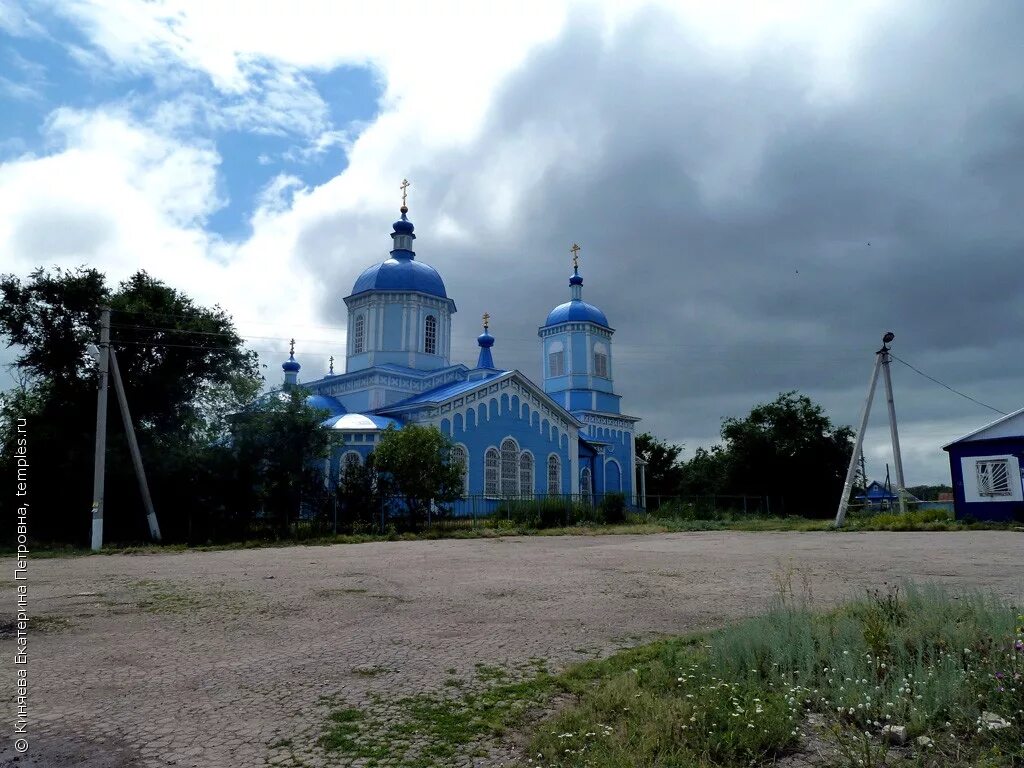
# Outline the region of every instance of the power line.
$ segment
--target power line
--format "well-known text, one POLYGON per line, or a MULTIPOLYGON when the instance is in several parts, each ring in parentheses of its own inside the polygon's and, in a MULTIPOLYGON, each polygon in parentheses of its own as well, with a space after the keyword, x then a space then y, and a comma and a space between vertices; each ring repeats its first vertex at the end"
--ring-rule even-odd
POLYGON ((956 394, 997 413, 1005 416, 1007 413, 985 403, 952 387, 920 370, 904 360, 903 360, 890 352, 890 356, 903 364, 920 375, 956 394))

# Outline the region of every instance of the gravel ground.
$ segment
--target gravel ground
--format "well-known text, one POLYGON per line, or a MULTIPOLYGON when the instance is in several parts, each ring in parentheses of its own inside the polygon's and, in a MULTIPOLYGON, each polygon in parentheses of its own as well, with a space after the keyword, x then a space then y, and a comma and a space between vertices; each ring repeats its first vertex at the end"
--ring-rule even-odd
MULTIPOLYGON (((659 635, 706 628, 762 610, 777 590, 777 575, 790 572, 798 590, 805 582, 822 604, 905 578, 989 589, 1016 600, 1024 596, 1024 534, 983 531, 966 533, 713 533, 636 536, 546 537, 383 543, 156 555, 92 557, 30 561, 31 615, 47 617, 30 637, 30 752, 16 760, 10 736, 0 748, 0 765, 97 768, 188 766, 199 768, 337 764, 314 748, 326 711, 324 699, 367 707, 371 699, 440 691, 451 676, 472 680, 478 663, 520 669, 531 659, 545 659, 553 669, 659 635)), ((495 765, 509 758, 511 747, 498 745, 486 757, 466 758, 465 765, 495 765)), ((0 639, 7 690, 13 691, 13 640, 0 639)), ((4 601, 14 610, 13 581, 5 587, 4 601)))

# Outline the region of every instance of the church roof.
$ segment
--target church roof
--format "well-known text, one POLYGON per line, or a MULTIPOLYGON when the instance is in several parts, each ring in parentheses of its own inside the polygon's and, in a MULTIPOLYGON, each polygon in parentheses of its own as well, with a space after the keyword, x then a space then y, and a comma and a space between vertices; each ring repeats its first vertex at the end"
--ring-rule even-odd
POLYGON ((382 431, 391 426, 401 428, 401 423, 394 419, 388 417, 371 414, 349 413, 330 418, 322 422, 322 425, 333 430, 351 432, 382 431))
MULTIPOLYGON (((442 402, 450 398, 477 388, 488 379, 474 379, 440 386, 401 401, 388 408, 404 408, 411 405, 430 404, 442 402)), ((499 376, 507 372, 502 371, 497 374, 499 376)))
POLYGON ((413 223, 406 218, 408 209, 403 202, 400 219, 393 224, 392 238, 394 247, 390 258, 365 270, 357 279, 350 294, 355 295, 369 291, 414 291, 447 299, 446 289, 440 276, 433 267, 415 260, 415 252, 411 249, 415 238, 413 223))
POLYGON ((557 306, 550 312, 545 322, 545 327, 565 322, 592 322, 606 328, 610 328, 606 315, 596 306, 581 300, 575 299, 557 306))
POLYGON ((354 295, 368 291, 415 291, 443 298, 448 298, 443 280, 434 268, 424 263, 408 258, 390 258, 383 262, 372 266, 363 272, 355 282, 351 294, 354 295))
POLYGON ((346 409, 340 401, 334 397, 329 395, 311 394, 305 398, 306 404, 310 407, 327 411, 333 416, 335 416, 346 413, 346 409))

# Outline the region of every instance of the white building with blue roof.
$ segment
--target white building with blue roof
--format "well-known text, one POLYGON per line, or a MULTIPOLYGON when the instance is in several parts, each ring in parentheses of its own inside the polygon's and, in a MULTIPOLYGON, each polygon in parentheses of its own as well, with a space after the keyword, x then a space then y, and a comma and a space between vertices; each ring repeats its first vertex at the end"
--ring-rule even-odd
MULTIPOLYGON (((570 299, 554 308, 539 329, 542 383, 538 384, 518 370, 498 369, 491 354, 495 342, 485 314, 476 367, 450 361, 451 318, 457 309, 436 269, 416 259, 414 227, 403 199, 400 219, 393 224, 391 257, 364 270, 345 299, 348 312, 345 373, 300 383, 311 393, 307 402, 331 414, 323 423, 342 437, 327 464, 331 477, 340 478, 347 464, 363 463, 385 430, 413 423, 435 425, 452 440, 454 457, 463 467, 466 496, 493 499, 572 494, 598 501, 605 493, 622 493, 634 505, 644 505, 643 465, 636 459, 634 441, 637 418, 623 414, 614 388, 612 344, 613 331, 604 312, 582 299, 583 278, 579 275, 578 246, 573 245, 573 273, 569 278, 570 299)), ((285 388, 299 385, 300 366, 293 352, 283 366, 285 388)))

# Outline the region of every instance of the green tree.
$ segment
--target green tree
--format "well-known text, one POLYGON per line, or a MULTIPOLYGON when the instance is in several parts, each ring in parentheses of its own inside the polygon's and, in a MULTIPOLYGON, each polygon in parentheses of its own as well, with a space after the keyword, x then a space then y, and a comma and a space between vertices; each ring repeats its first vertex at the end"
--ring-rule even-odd
MULTIPOLYGON (((112 337, 164 537, 172 540, 182 531, 181 498, 203 449, 224 430, 223 414, 237 411, 254 397, 262 382, 254 353, 245 349, 230 317, 218 307, 201 307, 185 295, 140 271, 111 290, 101 272, 86 267, 70 270, 35 270, 25 280, 11 274, 0 276, 0 336, 18 352, 13 365, 19 385, 0 400, 0 471, 9 476, 11 426, 19 416, 29 421, 29 449, 33 456, 33 537, 37 540, 85 542, 89 532, 97 379, 97 366, 85 350, 99 339, 100 307, 112 307, 112 337)), ((108 422, 108 452, 104 531, 108 540, 141 538, 147 534, 115 399, 111 393, 108 422)), ((15 501, 5 494, 4 506, 15 501)))
POLYGON ((436 426, 408 425, 399 430, 390 427, 382 434, 375 453, 377 471, 387 475, 396 493, 403 501, 410 518, 410 523, 414 530, 421 526, 432 503, 453 501, 461 496, 463 489, 462 468, 451 461, 452 444, 436 426))
POLYGON ((345 467, 336 489, 337 519, 339 527, 354 533, 379 529, 382 525, 383 514, 387 507, 392 490, 387 476, 376 470, 376 454, 371 452, 363 464, 353 464, 345 467))
POLYGON ((635 437, 635 449, 637 457, 646 462, 645 473, 645 483, 649 506, 658 507, 658 498, 678 495, 683 478, 683 464, 678 460, 684 446, 669 443, 655 437, 647 431, 635 437))
POLYGON ((725 493, 728 461, 728 453, 720 446, 714 446, 709 449, 698 447, 693 457, 682 464, 682 479, 680 485, 680 493, 684 496, 711 496, 717 494, 725 493))
POLYGON ((721 434, 725 442, 725 475, 721 492, 773 497, 773 511, 812 516, 830 516, 841 492, 853 448, 853 431, 847 426, 835 427, 822 407, 803 395, 792 391, 779 395, 773 402, 756 405, 746 418, 728 418, 723 423, 721 434))
POLYGON ((310 517, 324 516, 328 499, 322 465, 331 447, 332 435, 321 423, 329 413, 309 406, 305 400, 309 392, 299 387, 280 393, 272 393, 233 418, 229 449, 233 468, 230 498, 224 499, 223 508, 229 511, 236 526, 243 529, 260 520, 281 539, 292 535, 292 525, 303 510, 310 517))

